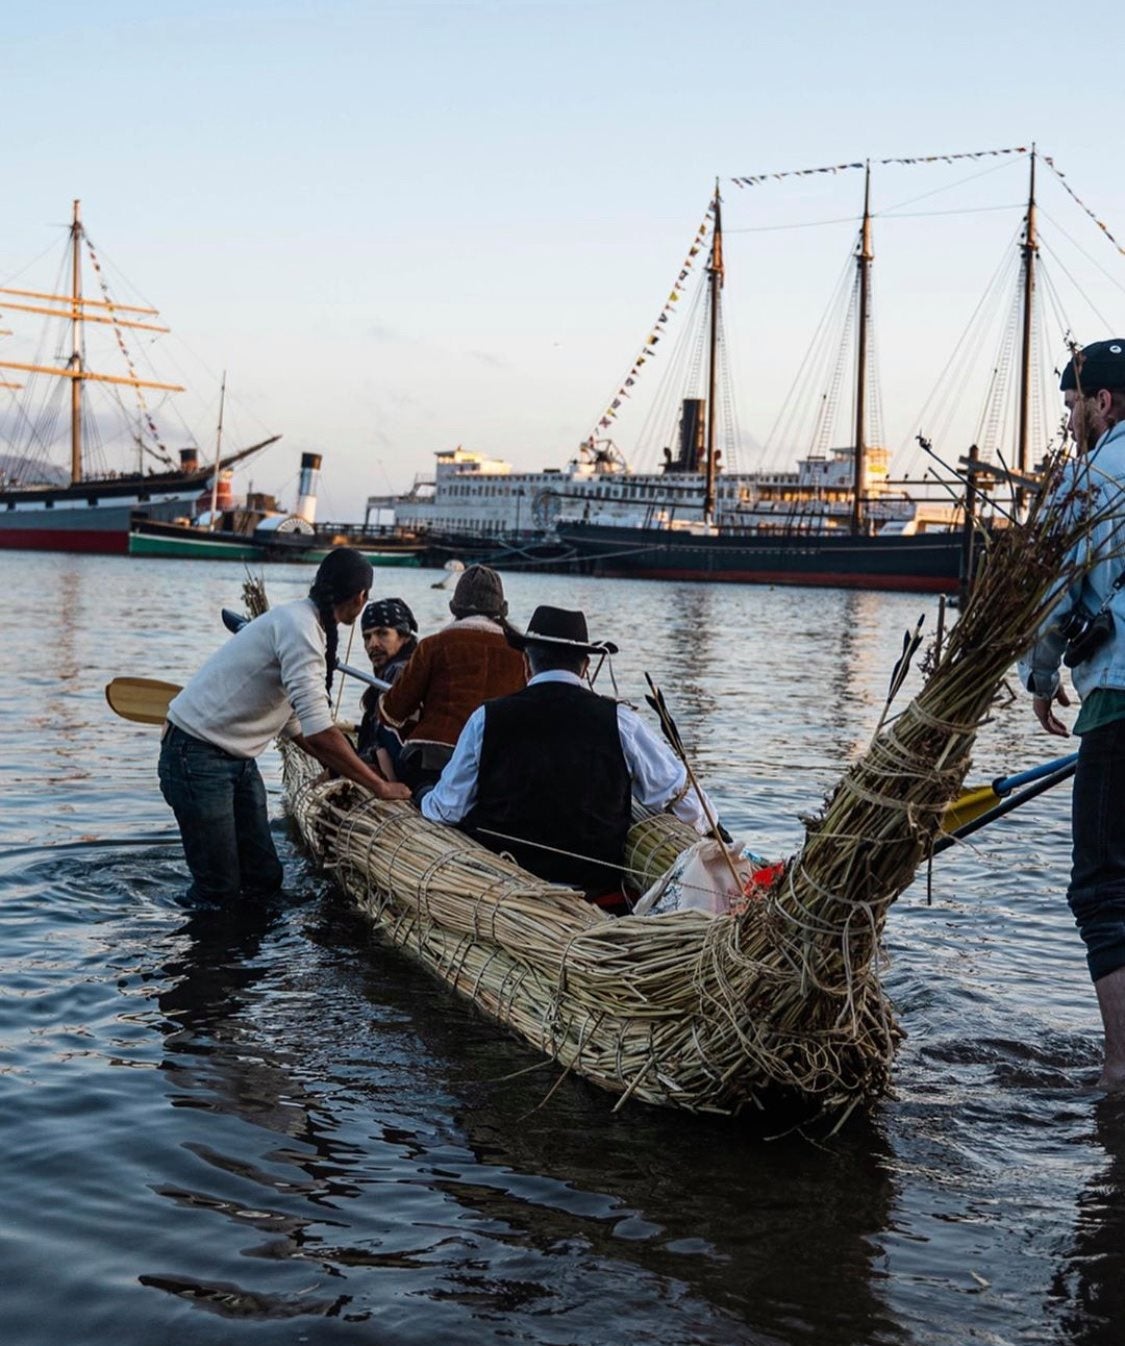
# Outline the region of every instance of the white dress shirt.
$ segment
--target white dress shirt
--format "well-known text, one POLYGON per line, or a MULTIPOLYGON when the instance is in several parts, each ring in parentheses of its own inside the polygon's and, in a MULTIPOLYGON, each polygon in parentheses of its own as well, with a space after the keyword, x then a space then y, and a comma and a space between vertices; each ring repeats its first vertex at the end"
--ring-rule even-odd
MULTIPOLYGON (((649 730, 631 706, 617 704, 617 724, 622 751, 630 778, 632 794, 641 804, 657 812, 671 806, 671 811, 702 834, 710 830, 705 812, 696 790, 684 787, 687 779, 685 767, 664 742, 649 730)), ((477 784, 485 722, 485 706, 481 706, 471 715, 459 737, 454 752, 435 787, 421 801, 421 813, 430 820, 454 826, 466 817, 477 800, 477 784)), ((561 682, 585 688, 584 679, 564 670, 550 670, 529 679, 528 686, 549 682, 561 682)))

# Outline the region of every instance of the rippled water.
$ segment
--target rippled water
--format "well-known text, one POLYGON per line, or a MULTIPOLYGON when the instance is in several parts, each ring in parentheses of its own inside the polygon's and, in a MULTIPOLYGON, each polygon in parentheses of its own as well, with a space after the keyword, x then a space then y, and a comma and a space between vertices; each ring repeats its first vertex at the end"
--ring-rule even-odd
MULTIPOLYGON (((218 608, 239 603, 239 566, 8 554, 0 556, 4 678, 0 679, 0 1174, 0 1337, 6 1343, 640 1343, 1120 1342, 1125 1301, 1125 1106, 1090 1089, 1100 1061, 1097 1010, 1065 904, 1068 786, 1058 788, 937 862, 890 913, 887 982, 909 1034, 896 1064, 894 1097, 832 1139, 763 1138, 761 1128, 629 1108, 614 1116, 608 1096, 550 1069, 399 955, 380 948, 294 848, 277 793, 277 759, 265 758, 291 896, 270 918, 190 920, 176 902, 185 874, 155 778, 156 733, 112 718, 101 688, 123 672, 180 680, 224 637, 218 608)), ((642 668, 662 684, 727 823, 765 853, 787 854, 800 840, 799 812, 813 809, 873 728, 903 631, 935 603, 918 597, 512 576, 507 586, 517 620, 542 601, 587 607, 595 633, 618 640, 620 689, 639 698, 642 668)), ((1021 697, 985 730, 977 756, 981 780, 1055 755, 1021 697)), ((432 630, 447 602, 426 571, 381 575, 432 630)), ((266 576, 274 602, 298 595, 309 572, 277 567, 266 576)))

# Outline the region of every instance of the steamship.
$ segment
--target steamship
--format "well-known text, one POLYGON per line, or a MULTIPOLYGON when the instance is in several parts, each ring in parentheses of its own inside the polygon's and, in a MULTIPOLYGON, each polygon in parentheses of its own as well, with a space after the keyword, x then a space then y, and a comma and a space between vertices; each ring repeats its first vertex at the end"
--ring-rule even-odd
MULTIPOLYGON (((410 491, 402 496, 372 496, 367 501, 368 514, 393 508, 396 524, 457 553, 511 550, 513 563, 521 548, 546 552, 571 525, 701 528, 706 518, 699 466, 701 429, 705 410, 702 399, 683 400, 678 450, 667 456, 662 472, 633 473, 607 441, 586 441, 565 468, 518 473, 507 461, 458 448, 437 453, 434 473, 417 477, 410 491)), ((715 483, 716 513, 725 526, 751 526, 764 533, 798 534, 805 537, 849 528, 854 486, 853 451, 845 447, 801 459, 791 471, 719 474, 715 483)), ((869 447, 864 464, 864 492, 875 528, 905 536, 948 528, 956 513, 947 505, 916 501, 888 486, 888 451, 869 447)))
POLYGON ((168 521, 134 518, 129 529, 128 551, 131 556, 207 560, 320 562, 333 546, 350 545, 362 551, 374 565, 419 565, 423 546, 392 529, 341 524, 317 524, 316 515, 321 454, 302 453, 296 506, 292 514, 281 510, 274 496, 250 492, 243 498, 234 497, 230 469, 220 472, 211 489, 197 498, 193 515, 168 521))

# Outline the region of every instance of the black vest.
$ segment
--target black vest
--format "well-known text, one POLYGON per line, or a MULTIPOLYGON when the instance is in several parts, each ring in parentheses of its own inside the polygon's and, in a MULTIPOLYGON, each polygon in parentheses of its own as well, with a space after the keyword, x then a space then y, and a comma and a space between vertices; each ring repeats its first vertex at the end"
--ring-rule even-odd
POLYGON ((616 703, 584 688, 561 682, 544 682, 486 704, 476 803, 461 825, 491 850, 511 853, 524 868, 549 881, 572 885, 594 895, 620 887, 631 812, 631 784, 618 733, 616 703), (575 853, 562 855, 522 841, 575 853))

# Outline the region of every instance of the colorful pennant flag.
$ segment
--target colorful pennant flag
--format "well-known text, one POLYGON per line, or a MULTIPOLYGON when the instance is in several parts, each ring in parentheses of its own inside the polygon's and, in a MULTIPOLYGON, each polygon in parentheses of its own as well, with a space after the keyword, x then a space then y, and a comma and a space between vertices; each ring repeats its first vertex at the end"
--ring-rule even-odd
MULTIPOLYGON (((1000 149, 922 156, 885 158, 870 161, 878 165, 913 165, 937 162, 951 163, 960 160, 977 160, 984 158, 1028 153, 1027 147, 1020 146, 1000 149)), ((767 181, 824 174, 831 174, 865 168, 865 161, 855 161, 840 164, 804 169, 759 174, 732 178, 733 182, 741 187, 751 187, 767 181)))

